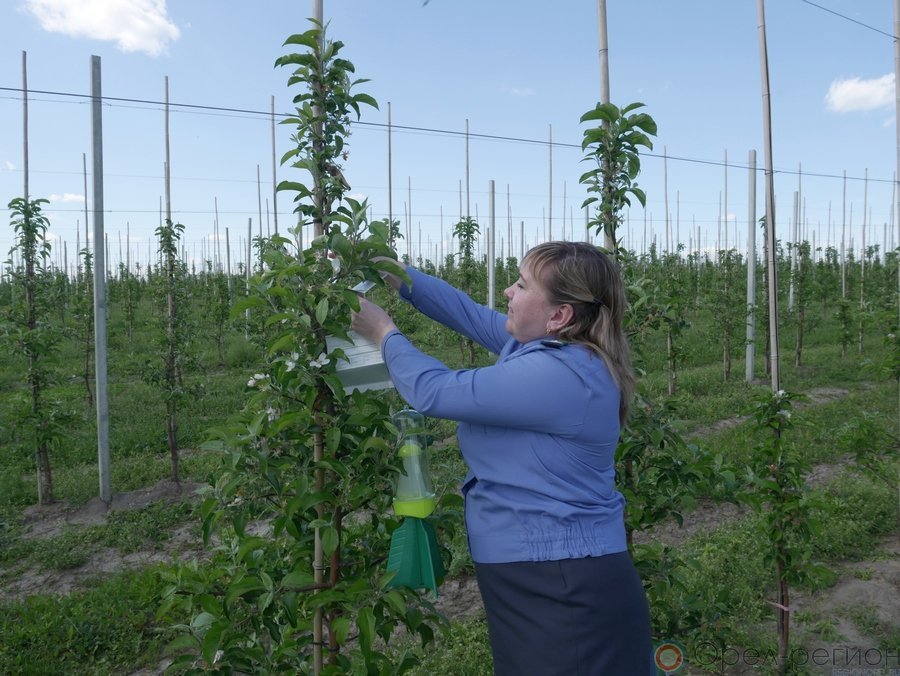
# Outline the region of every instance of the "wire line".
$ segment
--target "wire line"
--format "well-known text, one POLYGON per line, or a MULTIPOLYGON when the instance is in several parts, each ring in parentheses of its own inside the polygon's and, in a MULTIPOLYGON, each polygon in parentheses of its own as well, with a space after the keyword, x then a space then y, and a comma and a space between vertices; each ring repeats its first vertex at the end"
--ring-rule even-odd
POLYGON ((839 13, 835 11, 817 4, 808 0, 800 0, 803 2, 824 11, 835 15, 846 20, 886 36, 894 40, 899 39, 894 35, 883 31, 879 29, 839 13))

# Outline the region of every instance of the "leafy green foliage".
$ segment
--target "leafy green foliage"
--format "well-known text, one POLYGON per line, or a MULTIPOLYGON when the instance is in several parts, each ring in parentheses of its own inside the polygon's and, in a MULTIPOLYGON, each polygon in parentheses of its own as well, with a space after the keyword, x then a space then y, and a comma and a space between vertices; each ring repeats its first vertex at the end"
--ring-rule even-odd
POLYGON ((188 316, 184 310, 187 302, 186 273, 185 266, 178 255, 178 245, 185 229, 184 225, 167 220, 165 224, 158 227, 156 233, 159 241, 160 263, 155 279, 157 303, 164 328, 164 338, 160 341, 156 362, 147 360, 143 373, 145 380, 159 387, 163 393, 165 405, 165 427, 167 443, 171 461, 171 479, 179 482, 178 412, 185 399, 195 393, 185 387, 184 373, 194 362, 191 347, 192 333, 188 316))
POLYGON ((582 115, 581 122, 601 122, 601 126, 585 129, 581 149, 588 152, 584 160, 593 162, 596 166, 581 176, 580 183, 586 185, 590 196, 583 202, 582 208, 598 202, 594 215, 589 222, 589 226, 605 233, 608 242, 615 242, 615 233, 622 221, 622 210, 631 205, 630 196, 635 197, 642 206, 647 198, 636 182, 640 169, 639 147, 653 148, 651 137, 657 134, 657 124, 647 113, 631 113, 645 104, 632 102, 621 109, 610 103, 604 103, 582 115))
POLYGON ((217 543, 212 566, 181 565, 168 576, 167 608, 193 619, 176 627, 180 635, 170 647, 178 652, 173 669, 190 673, 207 669, 273 672, 347 673, 357 664, 370 673, 392 673, 391 661, 383 648, 400 624, 426 642, 432 640, 437 617, 429 603, 410 590, 389 588, 384 569, 391 534, 399 522, 388 514, 396 467, 393 441, 396 435, 385 398, 372 393, 346 393, 336 373, 343 350, 328 348, 329 335, 346 339, 351 310, 359 309, 359 297, 350 288, 363 278, 381 283, 380 271, 402 272, 374 258, 390 255, 391 230, 385 222, 366 222, 367 205, 345 197, 346 183, 337 161, 344 156, 349 111, 374 102, 364 94, 351 94, 353 65, 337 56, 341 43, 325 41, 319 27, 287 40, 310 51, 278 58, 277 65, 296 68, 288 83, 306 86, 296 98, 294 149, 285 154, 282 161, 310 173, 311 186, 286 180, 278 188, 296 192, 296 212, 313 222, 319 234, 303 251, 289 237, 275 236, 262 245, 262 271, 253 279, 248 296, 233 307, 232 317, 247 311, 257 317, 258 339, 265 344, 265 362, 247 382, 248 401, 233 422, 217 430, 208 447, 222 451, 224 464, 201 510, 204 541, 217 543), (327 650, 328 666, 321 664, 327 650))
POLYGON ((25 358, 24 379, 28 393, 19 406, 17 418, 23 437, 27 438, 33 451, 38 474, 38 498, 41 505, 53 501, 53 483, 49 452, 63 437, 68 415, 56 402, 46 399, 45 394, 50 382, 50 373, 45 362, 57 349, 62 334, 50 321, 53 294, 52 277, 44 267, 52 249, 46 237, 49 220, 42 212, 42 206, 48 200, 40 199, 30 201, 17 197, 8 204, 12 213, 11 222, 15 235, 15 245, 10 251, 10 256, 17 251, 23 265, 14 269, 11 260, 7 263, 13 284, 19 290, 6 315, 2 335, 13 353, 25 358))

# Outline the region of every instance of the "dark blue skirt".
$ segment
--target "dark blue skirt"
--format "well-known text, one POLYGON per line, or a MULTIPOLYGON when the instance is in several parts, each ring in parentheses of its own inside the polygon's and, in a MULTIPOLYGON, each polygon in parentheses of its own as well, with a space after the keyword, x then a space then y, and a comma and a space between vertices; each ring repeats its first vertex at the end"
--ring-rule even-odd
POLYGON ((498 676, 601 676, 641 676, 655 673, 648 605, 644 590, 628 552, 604 556, 556 561, 474 564, 485 608, 494 661, 494 673, 498 676))

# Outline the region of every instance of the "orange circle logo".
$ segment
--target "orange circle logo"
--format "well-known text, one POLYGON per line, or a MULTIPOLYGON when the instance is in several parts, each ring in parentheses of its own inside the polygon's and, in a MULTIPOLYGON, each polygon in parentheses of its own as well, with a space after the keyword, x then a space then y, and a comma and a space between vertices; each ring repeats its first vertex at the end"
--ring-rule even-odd
POLYGON ((682 648, 674 642, 664 642, 656 647, 654 654, 654 660, 656 667, 666 674, 673 673, 679 670, 684 665, 684 653, 682 648))

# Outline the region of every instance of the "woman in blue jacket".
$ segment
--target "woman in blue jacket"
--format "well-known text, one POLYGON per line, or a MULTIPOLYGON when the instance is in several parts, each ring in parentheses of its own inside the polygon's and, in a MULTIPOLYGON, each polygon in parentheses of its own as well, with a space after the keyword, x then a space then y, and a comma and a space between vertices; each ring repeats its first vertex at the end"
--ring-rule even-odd
POLYGON ((495 364, 481 368, 455 370, 416 349, 381 308, 363 299, 351 322, 356 331, 379 344, 397 391, 411 406, 426 415, 458 421, 458 442, 469 471, 462 489, 468 538, 487 618, 496 674, 628 675, 653 673, 649 617, 645 593, 627 551, 623 518, 624 498, 615 488, 615 450, 635 382, 621 322, 627 301, 617 265, 592 244, 553 241, 532 248, 523 259, 519 279, 505 291, 509 307, 506 315, 482 306, 445 282, 408 267, 411 287, 391 274, 387 279, 417 310, 499 355, 495 364))

